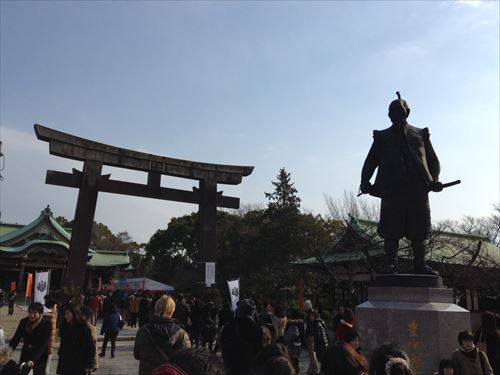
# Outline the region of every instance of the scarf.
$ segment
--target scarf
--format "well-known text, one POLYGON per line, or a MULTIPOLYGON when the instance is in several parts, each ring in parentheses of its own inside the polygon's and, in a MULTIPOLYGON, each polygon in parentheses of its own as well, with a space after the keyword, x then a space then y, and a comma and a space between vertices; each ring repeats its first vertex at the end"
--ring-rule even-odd
POLYGON ((28 334, 31 334, 34 329, 39 325, 43 318, 43 315, 41 315, 38 319, 34 321, 28 320, 26 324, 25 329, 28 334))
POLYGON ((478 350, 476 346, 472 347, 474 348, 470 350, 466 350, 463 346, 460 345, 460 350, 464 355, 466 357, 472 360, 476 360, 478 354, 478 350))

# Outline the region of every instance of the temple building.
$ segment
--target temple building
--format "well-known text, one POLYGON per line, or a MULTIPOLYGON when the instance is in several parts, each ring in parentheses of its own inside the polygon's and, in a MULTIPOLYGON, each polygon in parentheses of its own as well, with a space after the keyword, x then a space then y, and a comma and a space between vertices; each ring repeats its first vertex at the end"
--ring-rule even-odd
MULTIPOLYGON (((428 241, 426 259, 430 266, 438 271, 442 277, 445 285, 453 289, 456 303, 472 311, 491 309, 500 309, 500 249, 486 237, 447 231, 442 228, 432 232, 428 241)), ((354 306, 367 300, 367 288, 373 284, 375 273, 382 268, 385 261, 383 241, 377 234, 377 222, 350 217, 343 234, 335 244, 318 257, 313 257, 293 262, 294 267, 301 271, 307 285, 307 273, 329 275, 329 281, 325 286, 325 293, 329 295, 332 305, 354 306)), ((410 243, 406 240, 401 240, 398 255, 401 273, 412 273, 412 257, 410 243)))
MULTIPOLYGON (((61 288, 70 249, 71 229, 61 227, 54 218, 48 205, 34 221, 27 225, 0 223, 0 287, 7 291, 14 282, 18 293, 24 293, 28 273, 50 270, 50 289, 57 289, 61 288)), ((100 277, 104 278, 130 268, 130 262, 127 252, 108 251, 104 249, 89 249, 87 261, 86 284, 88 288, 97 287, 100 277)))

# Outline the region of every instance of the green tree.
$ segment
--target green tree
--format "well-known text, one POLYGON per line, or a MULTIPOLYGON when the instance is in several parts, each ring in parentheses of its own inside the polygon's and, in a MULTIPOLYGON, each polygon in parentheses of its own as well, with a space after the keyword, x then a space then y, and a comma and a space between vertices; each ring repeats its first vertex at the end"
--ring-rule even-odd
POLYGON ((280 169, 280 170, 277 176, 277 181, 271 181, 275 188, 274 192, 270 193, 265 193, 265 197, 269 199, 268 207, 272 209, 281 209, 287 207, 292 208, 298 211, 300 207, 300 199, 297 194, 297 190, 292 182, 291 183, 290 173, 287 173, 284 167, 280 169))
POLYGON ((184 288, 196 283, 196 263, 198 252, 198 237, 197 233, 198 213, 187 215, 171 219, 166 229, 160 229, 155 232, 149 241, 145 246, 145 254, 153 260, 153 264, 151 272, 154 279, 170 284, 174 284, 178 288, 184 288))
POLYGON ((73 220, 69 220, 67 219, 63 216, 59 216, 55 218, 56 221, 61 227, 66 228, 72 228, 73 224, 73 220))
MULTIPOLYGON (((127 231, 119 232, 117 235, 113 234, 109 227, 102 223, 98 223, 94 221, 92 226, 91 239, 91 248, 98 250, 102 250, 126 252, 134 252, 139 250, 140 246, 138 243, 133 240, 127 231)), ((55 220, 64 228, 72 228, 74 221, 66 219, 64 216, 58 216, 55 220)))

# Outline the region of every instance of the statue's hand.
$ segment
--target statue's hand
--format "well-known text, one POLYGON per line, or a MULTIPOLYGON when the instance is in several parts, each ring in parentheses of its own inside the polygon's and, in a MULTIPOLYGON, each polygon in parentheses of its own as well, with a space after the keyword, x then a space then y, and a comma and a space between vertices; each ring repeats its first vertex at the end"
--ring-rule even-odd
POLYGON ((430 191, 437 192, 441 192, 443 189, 443 184, 441 182, 437 181, 433 182, 432 182, 429 187, 430 191))
POLYGON ((371 194, 371 193, 373 189, 373 185, 369 182, 362 182, 360 186, 360 190, 362 194, 371 194))

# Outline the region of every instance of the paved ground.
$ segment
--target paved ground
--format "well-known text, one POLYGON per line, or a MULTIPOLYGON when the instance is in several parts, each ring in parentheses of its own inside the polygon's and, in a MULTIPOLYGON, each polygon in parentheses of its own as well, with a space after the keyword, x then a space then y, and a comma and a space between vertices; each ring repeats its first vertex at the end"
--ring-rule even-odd
MULTIPOLYGON (((110 358, 109 353, 109 349, 106 357, 100 359, 100 369, 94 374, 99 375, 134 375, 138 374, 138 362, 133 357, 133 341, 137 328, 124 327, 118 337, 117 348, 115 354, 115 358, 110 358)), ((9 339, 14 333, 20 319, 24 318, 27 314, 23 306, 16 306, 15 312, 13 316, 8 316, 6 307, 0 308, 0 325, 3 329, 5 333, 6 339, 9 339)), ((308 365, 307 351, 303 350, 300 360, 300 375, 305 375, 308 365)), ((51 362, 50 375, 55 374, 57 363, 57 353, 54 353, 51 362)), ((19 360, 20 351, 18 348, 14 354, 14 360, 19 360)), ((101 325, 98 322, 98 333, 101 325)), ((101 343, 97 343, 100 351, 101 343)), ((102 341, 102 335, 99 340, 102 341)))

